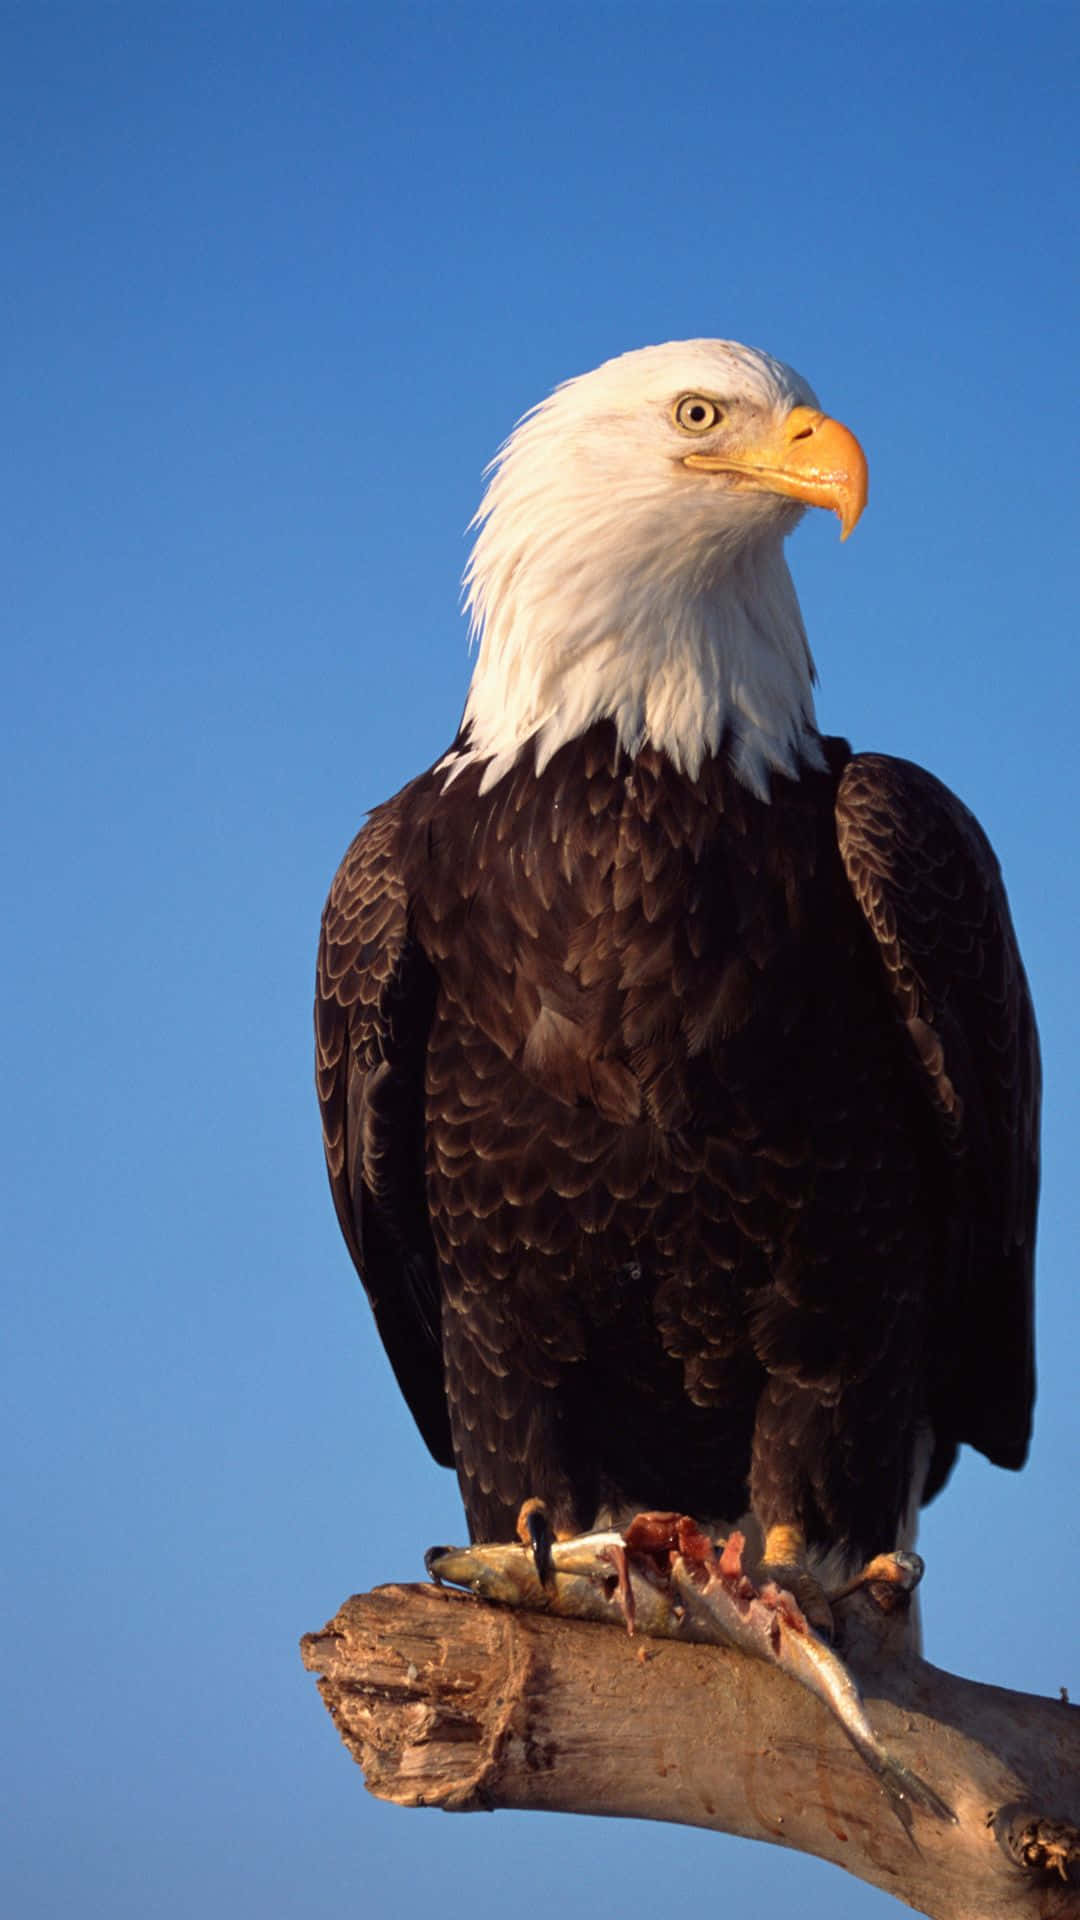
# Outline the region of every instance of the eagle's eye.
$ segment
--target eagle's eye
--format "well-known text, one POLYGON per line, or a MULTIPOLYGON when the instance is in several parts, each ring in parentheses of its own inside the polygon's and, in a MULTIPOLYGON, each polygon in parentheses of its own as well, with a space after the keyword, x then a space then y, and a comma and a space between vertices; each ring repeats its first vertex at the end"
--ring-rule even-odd
POLYGON ((674 420, 679 427, 688 432, 700 434, 709 431, 723 420, 723 410, 714 400, 698 394, 686 394, 678 400, 673 411, 674 420))

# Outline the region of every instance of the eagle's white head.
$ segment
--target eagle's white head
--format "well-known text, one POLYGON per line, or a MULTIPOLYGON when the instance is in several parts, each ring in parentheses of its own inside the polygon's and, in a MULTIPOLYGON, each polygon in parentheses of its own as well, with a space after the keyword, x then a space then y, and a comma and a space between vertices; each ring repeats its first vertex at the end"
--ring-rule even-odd
POLYGON ((813 392, 794 371, 760 351, 724 341, 697 340, 632 351, 560 387, 518 424, 494 463, 466 576, 467 605, 479 650, 464 717, 465 745, 444 762, 450 777, 467 762, 487 762, 482 787, 491 787, 531 742, 538 772, 559 748, 600 719, 612 719, 628 752, 651 743, 692 778, 726 736, 737 774, 765 798, 773 770, 794 775, 802 764, 822 764, 812 697, 814 669, 782 543, 808 503, 832 507, 850 532, 866 500, 866 461, 852 434, 818 410, 813 392))

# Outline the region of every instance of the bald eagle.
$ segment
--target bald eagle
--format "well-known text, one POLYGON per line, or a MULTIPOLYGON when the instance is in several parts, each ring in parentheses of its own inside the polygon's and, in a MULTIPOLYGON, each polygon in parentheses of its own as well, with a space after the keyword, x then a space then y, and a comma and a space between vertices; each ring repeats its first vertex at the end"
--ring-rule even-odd
POLYGON ((848 534, 866 502, 866 461, 852 433, 822 412, 803 379, 762 351, 701 339, 633 351, 563 385, 518 424, 493 466, 465 579, 478 656, 460 728, 446 756, 371 814, 337 872, 323 918, 316 1007, 318 1083, 333 1200, 399 1384, 435 1460, 456 1469, 473 1539, 512 1539, 521 1503, 534 1497, 564 1535, 657 1507, 757 1527, 765 1566, 850 1568, 910 1538, 918 1505, 941 1487, 963 1442, 1009 1469, 1024 1463, 1033 1401, 1032 1274, 1037 1182, 1039 1071, 1034 1017, 996 859, 973 815, 927 771, 819 733, 811 694, 815 673, 783 544, 808 504, 834 509, 848 534))

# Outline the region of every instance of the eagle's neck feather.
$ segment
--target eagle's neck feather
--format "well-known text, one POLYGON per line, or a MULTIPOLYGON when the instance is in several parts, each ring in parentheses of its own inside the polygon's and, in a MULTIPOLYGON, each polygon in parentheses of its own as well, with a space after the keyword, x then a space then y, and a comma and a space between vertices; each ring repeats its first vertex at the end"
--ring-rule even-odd
POLYGON ((771 774, 797 775, 801 766, 823 766, 813 702, 814 669, 779 527, 732 548, 718 535, 714 508, 711 517, 690 514, 674 536, 670 517, 641 515, 551 528, 524 546, 505 540, 496 513, 481 530, 467 578, 468 602, 479 648, 458 748, 442 763, 450 780, 465 764, 487 762, 480 791, 493 787, 531 743, 538 773, 558 750, 602 719, 614 722, 620 745, 631 755, 651 744, 691 780, 726 741, 734 772, 751 790, 768 800, 771 774))

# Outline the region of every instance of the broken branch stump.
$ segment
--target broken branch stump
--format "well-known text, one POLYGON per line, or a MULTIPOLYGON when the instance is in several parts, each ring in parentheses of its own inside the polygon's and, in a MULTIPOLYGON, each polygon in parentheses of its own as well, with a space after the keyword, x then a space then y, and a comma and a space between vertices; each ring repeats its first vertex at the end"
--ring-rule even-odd
POLYGON ((957 1815, 953 1825, 913 1809, 909 1832, 826 1708, 787 1677, 735 1650, 629 1637, 608 1627, 513 1610, 426 1585, 393 1585, 351 1598, 321 1632, 304 1636, 302 1656, 372 1794, 400 1805, 463 1811, 501 1807, 627 1816, 688 1824, 767 1841, 830 1860, 935 1920, 1080 1920, 1080 1708, 971 1682, 934 1668, 912 1653, 882 1655, 865 1635, 849 1648, 872 1722, 894 1754, 932 1785, 957 1815))

